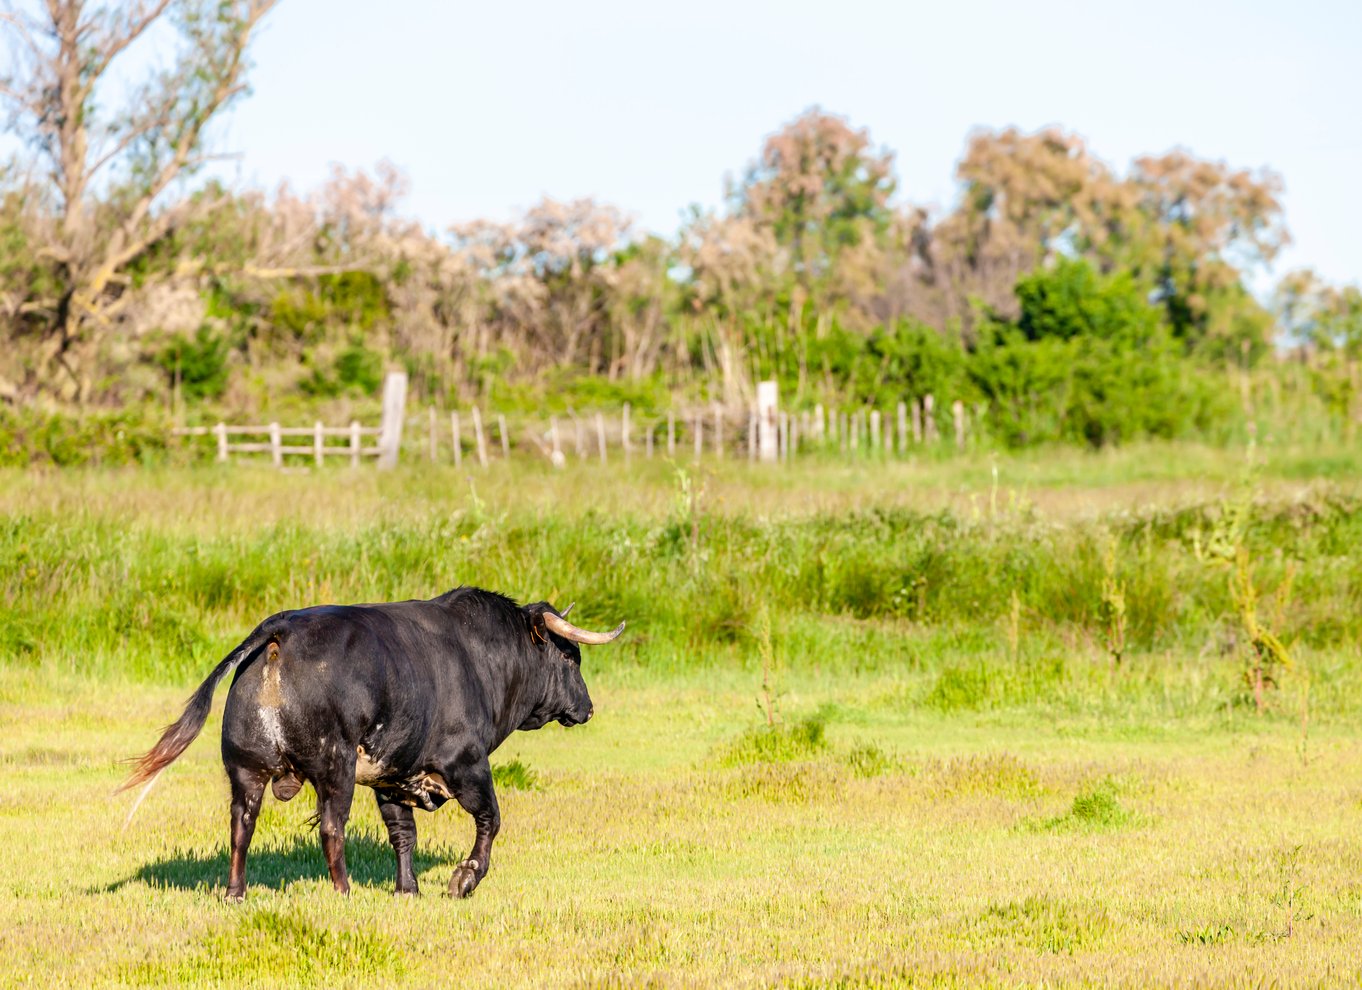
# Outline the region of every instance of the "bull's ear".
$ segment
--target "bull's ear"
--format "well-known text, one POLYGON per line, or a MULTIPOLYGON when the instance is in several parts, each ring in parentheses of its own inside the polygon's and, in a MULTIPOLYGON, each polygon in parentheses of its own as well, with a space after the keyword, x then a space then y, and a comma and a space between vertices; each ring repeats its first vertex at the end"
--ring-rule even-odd
POLYGON ((549 633, 545 620, 545 613, 541 610, 528 611, 527 617, 529 624, 532 639, 537 643, 548 643, 549 633))

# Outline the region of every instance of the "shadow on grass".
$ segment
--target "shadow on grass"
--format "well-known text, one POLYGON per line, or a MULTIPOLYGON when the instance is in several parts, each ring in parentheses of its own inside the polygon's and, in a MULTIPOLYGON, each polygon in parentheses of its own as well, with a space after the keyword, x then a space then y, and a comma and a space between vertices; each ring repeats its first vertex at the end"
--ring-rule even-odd
MULTIPOLYGON (((296 881, 327 880, 329 876, 316 833, 310 832, 278 842, 253 844, 247 860, 247 887, 280 890, 296 881)), ((115 892, 128 885, 141 884, 159 888, 190 889, 225 889, 229 863, 229 853, 225 844, 217 852, 187 852, 169 856, 143 866, 131 875, 90 892, 115 892)), ((351 831, 346 838, 346 860, 351 885, 391 889, 395 882, 395 855, 387 840, 371 833, 351 831)), ((413 855, 413 864, 418 877, 432 869, 448 865, 451 871, 461 856, 442 848, 423 850, 419 844, 413 855)), ((427 886, 437 878, 425 878, 427 886)))

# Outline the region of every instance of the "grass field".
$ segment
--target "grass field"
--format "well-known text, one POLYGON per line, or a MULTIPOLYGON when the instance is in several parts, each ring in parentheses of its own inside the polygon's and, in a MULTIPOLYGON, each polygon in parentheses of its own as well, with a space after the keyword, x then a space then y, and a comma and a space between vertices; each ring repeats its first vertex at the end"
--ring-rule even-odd
POLYGON ((464 986, 1356 986, 1362 979, 1362 682, 1359 457, 1346 450, 1260 450, 1250 469, 1243 453, 1181 446, 883 466, 809 465, 766 473, 740 465, 636 464, 627 475, 526 467, 467 475, 439 469, 283 475, 251 468, 0 475, 0 831, 0 977, 7 985, 464 986), (247 903, 224 905, 228 798, 216 747, 217 717, 127 824, 117 759, 144 751, 209 668, 268 612, 315 602, 426 597, 465 581, 526 598, 576 599, 583 625, 631 624, 621 643, 584 651, 597 714, 588 726, 515 734, 496 755, 504 826, 490 875, 466 903, 439 893, 473 837, 470 821, 454 807, 418 816, 420 901, 394 900, 392 858, 375 807, 361 788, 348 836, 352 896, 332 893, 304 794, 288 805, 267 799, 253 847, 247 903), (1258 619, 1291 653, 1259 714, 1245 675, 1255 651, 1233 580, 1248 573, 1258 619), (1119 590, 1125 648, 1112 658, 1113 589, 1119 590))

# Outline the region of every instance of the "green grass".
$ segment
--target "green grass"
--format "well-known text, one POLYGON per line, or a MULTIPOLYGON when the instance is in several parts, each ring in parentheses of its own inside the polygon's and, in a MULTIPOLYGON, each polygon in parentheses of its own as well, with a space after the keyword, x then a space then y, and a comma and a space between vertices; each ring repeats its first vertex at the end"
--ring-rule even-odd
POLYGON ((1332 450, 1334 481, 1301 480, 1299 466, 1325 454, 1266 450, 1248 500, 1232 457, 1185 446, 1096 455, 1037 454, 1001 461, 996 492, 988 464, 945 463, 759 471, 738 464, 688 468, 701 497, 684 503, 673 466, 636 463, 622 479, 577 466, 557 475, 531 467, 461 475, 442 469, 288 475, 251 469, 3 474, 0 489, 0 979, 5 985, 364 986, 492 985, 939 986, 1355 985, 1362 977, 1362 755, 1356 485, 1361 458, 1332 450), (374 803, 360 792, 348 836, 353 895, 333 894, 318 845, 309 790, 288 805, 267 798, 252 854, 247 904, 224 905, 228 795, 216 748, 217 716, 124 827, 132 796, 114 796, 122 758, 144 750, 215 661, 269 611, 311 603, 428 596, 463 580, 566 605, 587 625, 631 624, 620 643, 584 651, 597 714, 587 726, 515 734, 493 758, 504 823, 489 877, 467 903, 440 896, 473 831, 456 807, 418 816, 420 900, 393 899, 393 862, 374 803), (1246 693, 1227 568, 1204 551, 1244 502, 1234 538, 1253 553, 1261 614, 1292 648, 1294 661, 1261 716, 1246 693), (1117 668, 1103 650, 1099 608, 1106 540, 1116 536, 1132 646, 1117 668))

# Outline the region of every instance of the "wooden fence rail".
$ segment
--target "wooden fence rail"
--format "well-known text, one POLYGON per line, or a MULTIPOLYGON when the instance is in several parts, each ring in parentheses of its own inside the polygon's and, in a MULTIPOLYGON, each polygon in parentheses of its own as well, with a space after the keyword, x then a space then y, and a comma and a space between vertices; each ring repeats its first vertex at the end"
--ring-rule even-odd
POLYGON ((212 427, 195 427, 175 429, 171 434, 179 436, 215 436, 217 443, 217 462, 228 463, 232 454, 269 453, 275 467, 282 467, 285 455, 312 456, 317 466, 321 466, 327 456, 349 457, 353 465, 358 465, 361 458, 381 455, 382 449, 380 445, 364 446, 362 437, 381 435, 381 428, 363 427, 355 420, 347 427, 327 427, 319 422, 312 427, 284 427, 277 423, 258 426, 230 426, 221 422, 212 427), (308 445, 284 444, 284 437, 311 437, 313 442, 308 445), (266 441, 231 442, 230 436, 268 436, 266 441), (326 443, 327 438, 346 438, 348 443, 340 445, 326 443))

